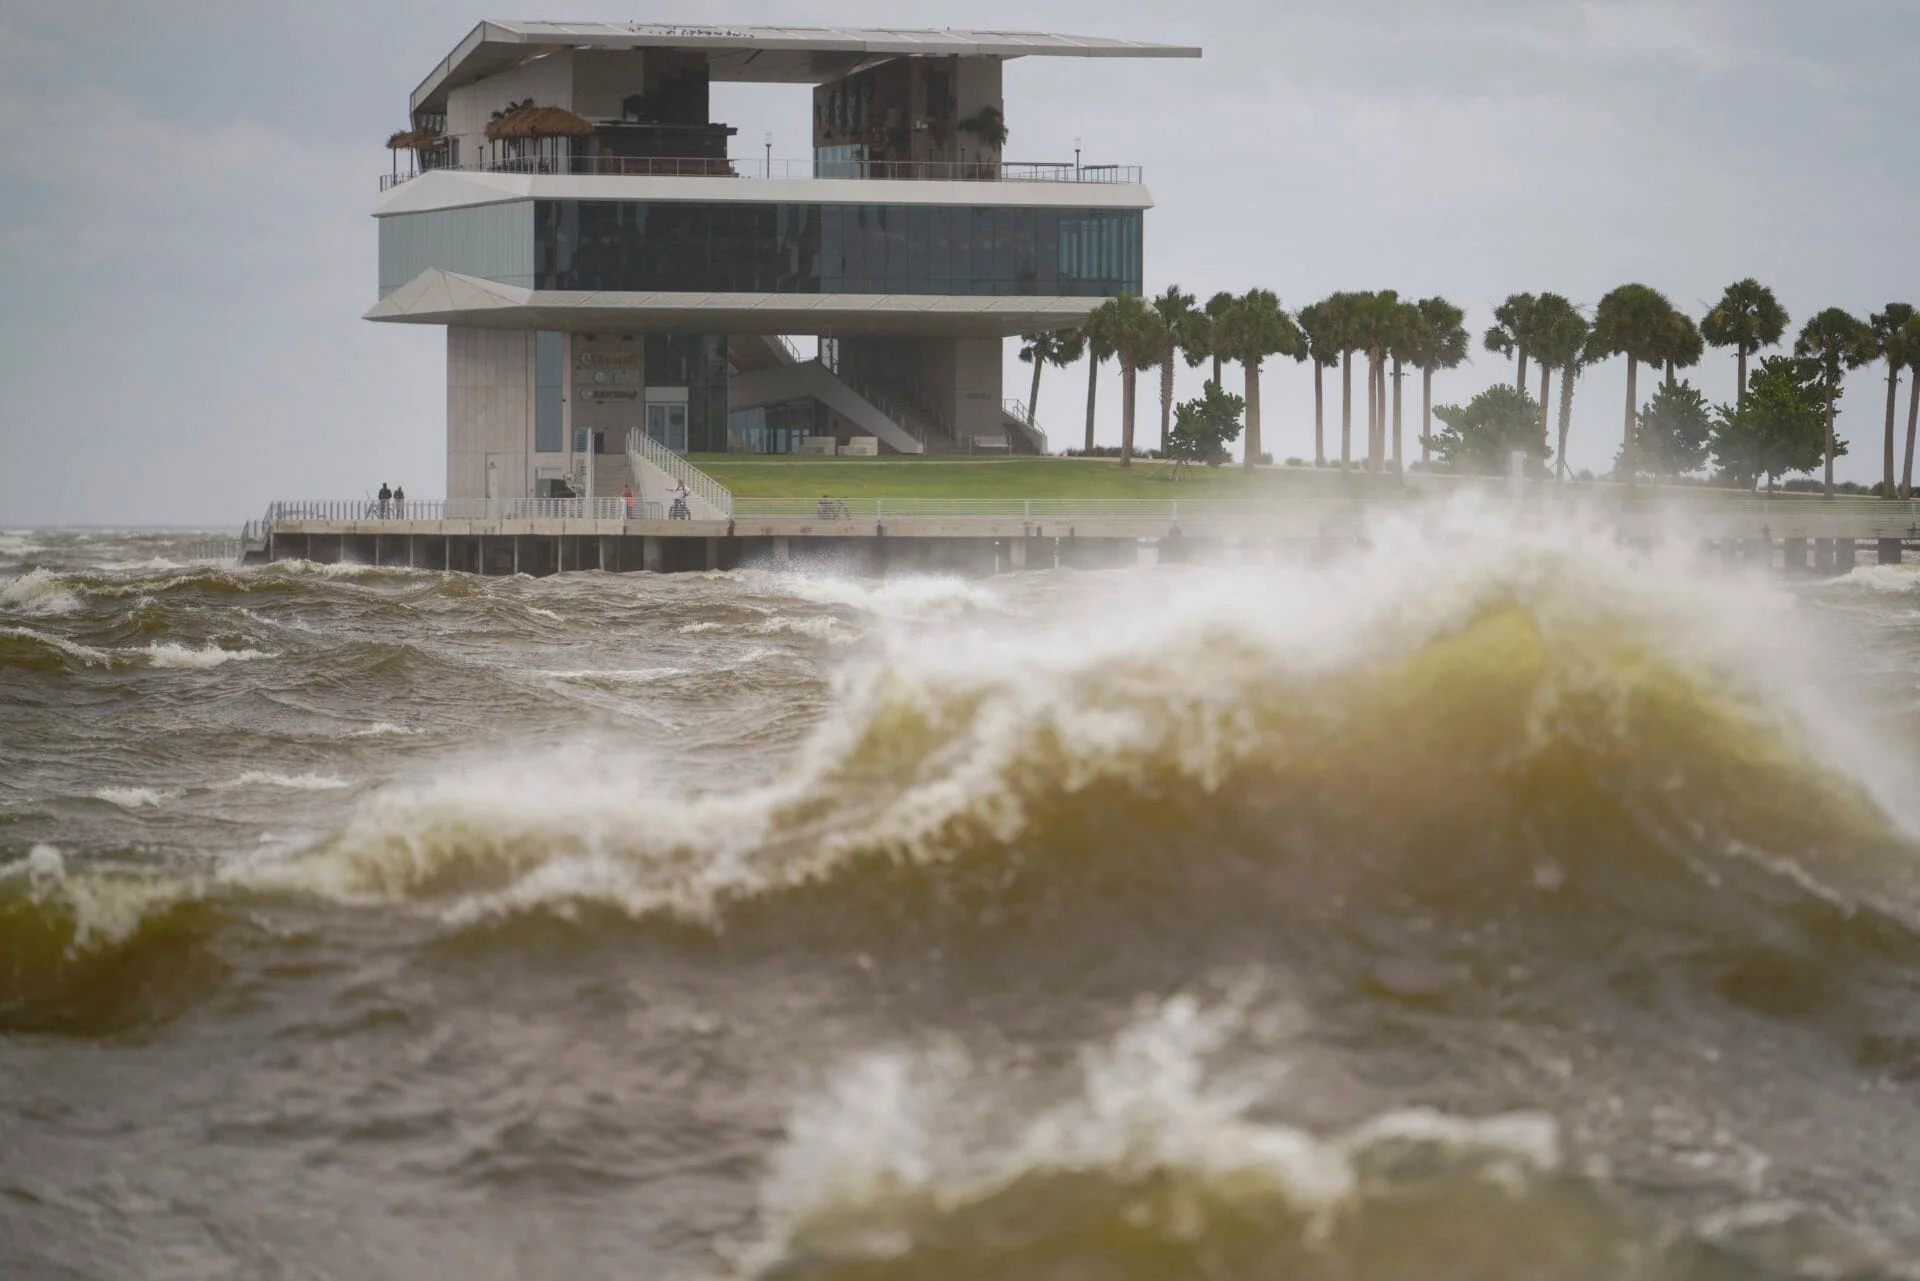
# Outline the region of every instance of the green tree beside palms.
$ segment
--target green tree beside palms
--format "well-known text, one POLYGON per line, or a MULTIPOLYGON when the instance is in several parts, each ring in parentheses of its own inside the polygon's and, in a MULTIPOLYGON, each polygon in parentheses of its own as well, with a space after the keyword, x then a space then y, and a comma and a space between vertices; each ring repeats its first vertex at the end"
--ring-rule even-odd
POLYGON ((1524 392, 1499 383, 1480 392, 1465 406, 1441 406, 1434 409, 1445 428, 1428 442, 1430 449, 1454 470, 1496 476, 1507 472, 1512 454, 1518 451, 1537 461, 1551 457, 1541 420, 1540 407, 1524 392))
POLYGON ((1673 477, 1697 470, 1707 462, 1713 415, 1705 397, 1688 382, 1661 381, 1639 419, 1635 450, 1639 466, 1659 477, 1673 477))
POLYGON ((1733 347, 1736 353, 1737 368, 1736 406, 1747 394, 1749 358, 1763 348, 1777 345, 1781 341, 1790 317, 1770 289, 1752 278, 1745 278, 1727 287, 1720 300, 1702 319, 1699 326, 1704 342, 1718 348, 1733 347))
POLYGON ((1870 327, 1841 308, 1827 308, 1805 323, 1793 348, 1797 356, 1816 361, 1821 373, 1825 402, 1824 494, 1833 497, 1833 464, 1837 451, 1834 425, 1843 370, 1859 367, 1875 358, 1873 333, 1870 327))
POLYGON ((1751 371, 1747 392, 1735 406, 1719 406, 1707 441, 1715 464, 1726 477, 1755 487, 1764 476, 1772 493, 1777 478, 1788 473, 1808 471, 1820 465, 1825 452, 1823 397, 1825 392, 1817 362, 1789 357, 1766 357, 1751 371))

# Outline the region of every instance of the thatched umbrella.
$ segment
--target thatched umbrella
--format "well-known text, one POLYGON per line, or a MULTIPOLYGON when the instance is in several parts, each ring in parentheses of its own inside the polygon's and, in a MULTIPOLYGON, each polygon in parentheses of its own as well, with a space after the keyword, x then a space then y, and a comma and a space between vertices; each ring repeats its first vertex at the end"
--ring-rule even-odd
POLYGON ((400 150, 411 150, 416 153, 416 165, 423 153, 438 145, 443 137, 434 128, 422 127, 413 130, 396 132, 389 137, 386 146, 393 155, 393 172, 397 178, 397 155, 400 150))
POLYGON ((568 110, 555 107, 532 107, 512 111, 488 123, 484 134, 489 141, 529 138, 591 136, 596 130, 590 122, 568 110))

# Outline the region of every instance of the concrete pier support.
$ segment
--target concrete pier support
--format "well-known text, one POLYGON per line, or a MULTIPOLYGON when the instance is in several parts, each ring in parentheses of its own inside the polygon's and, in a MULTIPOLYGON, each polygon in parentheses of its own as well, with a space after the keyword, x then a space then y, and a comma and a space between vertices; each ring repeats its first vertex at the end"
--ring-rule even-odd
POLYGON ((1742 541, 1742 561, 1747 568, 1764 570, 1772 568, 1773 544, 1771 538, 1751 538, 1742 541))
POLYGON ((1902 540, 1898 538, 1879 538, 1876 544, 1877 555, 1876 562, 1882 565, 1899 565, 1902 561, 1902 540))
POLYGON ((1783 571, 1789 575, 1806 573, 1809 569, 1808 550, 1808 540, 1802 537, 1783 539, 1783 571))
POLYGON ((1814 541, 1814 571, 1819 574, 1833 574, 1835 565, 1835 540, 1827 538, 1818 538, 1814 541))
POLYGON ((657 573, 664 572, 664 560, 665 544, 663 539, 655 536, 644 536, 642 542, 642 560, 641 567, 644 572, 657 573))
POLYGON ((791 561, 791 550, 789 537, 778 536, 771 539, 771 545, 772 557, 776 563, 785 564, 791 561))
POLYGON ((1850 572, 1857 565, 1857 541, 1850 538, 1834 539, 1835 553, 1834 573, 1843 574, 1850 572))
POLYGON ((705 570, 714 571, 721 568, 721 539, 714 537, 705 538, 705 570))

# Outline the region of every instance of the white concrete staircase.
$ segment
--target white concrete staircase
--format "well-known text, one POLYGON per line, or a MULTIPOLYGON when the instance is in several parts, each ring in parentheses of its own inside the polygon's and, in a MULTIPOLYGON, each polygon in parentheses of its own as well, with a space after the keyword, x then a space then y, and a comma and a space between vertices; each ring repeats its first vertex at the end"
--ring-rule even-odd
POLYGON ((628 434, 626 462, 634 481, 635 496, 639 501, 660 504, 664 512, 669 510, 681 482, 685 482, 690 518, 697 520, 730 520, 734 500, 731 492, 710 476, 638 429, 631 429, 628 434))
POLYGON ((817 359, 790 365, 778 365, 734 375, 729 384, 729 410, 749 409, 809 398, 824 404, 863 433, 873 435, 890 448, 906 455, 927 453, 924 431, 916 432, 913 417, 904 411, 878 404, 852 387, 817 359))

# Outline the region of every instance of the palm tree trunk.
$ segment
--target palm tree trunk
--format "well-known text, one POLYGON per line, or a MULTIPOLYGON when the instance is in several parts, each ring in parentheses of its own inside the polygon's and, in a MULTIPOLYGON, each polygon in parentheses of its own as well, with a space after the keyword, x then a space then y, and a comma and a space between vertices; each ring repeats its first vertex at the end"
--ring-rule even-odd
POLYGON ((1888 387, 1885 421, 1883 498, 1894 497, 1897 400, 1900 366, 1889 360, 1888 387))
POLYGON ((1218 353, 1214 353, 1211 358, 1212 364, 1212 381, 1217 384, 1221 383, 1222 375, 1222 358, 1218 353))
POLYGON ((1824 497, 1833 498, 1834 490, 1833 468, 1835 449, 1835 419, 1837 374, 1829 377, 1827 385, 1827 400, 1825 420, 1824 462, 1824 497))
POLYGON ((1636 420, 1637 388, 1637 368, 1639 361, 1637 357, 1629 353, 1629 367, 1627 384, 1623 447, 1621 457, 1621 468, 1625 485, 1630 488, 1635 484, 1634 439, 1636 420))
POLYGON ((1123 377, 1123 416, 1120 467, 1125 468, 1130 467, 1133 450, 1135 430, 1136 372, 1131 360, 1123 356, 1120 361, 1123 377))
POLYGON ((1324 368, 1316 358, 1313 362, 1314 369, 1315 439, 1315 466, 1324 467, 1326 460, 1324 441, 1324 395, 1323 378, 1324 368))
POLYGON ((1089 373, 1085 433, 1085 451, 1090 454, 1094 448, 1095 416, 1098 371, 1101 361, 1089 352, 1089 373))
POLYGON ((1034 426, 1037 403, 1037 398, 1044 362, 1036 353, 1030 391, 1030 395, 1027 405, 1026 424, 1030 431, 1034 426))
POLYGON ((1377 439, 1377 360, 1370 350, 1366 355, 1367 366, 1365 371, 1367 398, 1367 436, 1364 469, 1370 471, 1376 469, 1377 439))
POLYGON ((1571 473, 1565 458, 1570 426, 1571 400, 1576 365, 1570 363, 1563 367, 1557 442, 1558 475, 1562 480, 1571 473))
POLYGON ((1243 465, 1250 469, 1257 465, 1262 449, 1260 407, 1260 362, 1256 360, 1244 361, 1246 430, 1243 465))
POLYGON ((1736 390, 1736 410, 1743 408, 1747 387, 1748 349, 1743 345, 1736 346, 1737 356, 1737 376, 1738 382, 1736 390))
POLYGON ((1527 387, 1526 378, 1528 359, 1528 353, 1524 345, 1519 345, 1517 349, 1517 366, 1516 389, 1525 392, 1527 387))
POLYGON ((1540 424, 1543 440, 1548 430, 1550 414, 1552 369, 1542 361, 1541 368, 1542 390, 1540 399, 1541 413, 1540 424))
POLYGON ((1393 471, 1404 475, 1403 452, 1402 363, 1397 356, 1393 362, 1392 379, 1392 457, 1393 471))
POLYGON ((1910 403, 1903 472, 1902 491, 1904 497, 1912 499, 1912 480, 1915 446, 1916 426, 1920 426, 1920 364, 1916 364, 1913 371, 1914 375, 1910 380, 1910 403))
POLYGON ((1377 406, 1376 415, 1374 471, 1384 471, 1387 452, 1387 365, 1385 356, 1382 352, 1375 357, 1374 366, 1376 385, 1375 397, 1377 406))
POLYGON ((1161 409, 1159 447, 1164 453, 1170 432, 1174 389, 1174 350, 1168 349, 1163 355, 1161 374, 1161 409))
POLYGON ((1349 469, 1351 458, 1352 397, 1351 374, 1351 352, 1342 352, 1342 375, 1343 381, 1341 453, 1340 467, 1343 472, 1349 469))
POLYGON ((1423 394, 1422 417, 1422 466, 1429 465, 1431 460, 1428 439, 1431 435, 1432 406, 1431 383, 1433 371, 1431 367, 1423 367, 1423 394))

